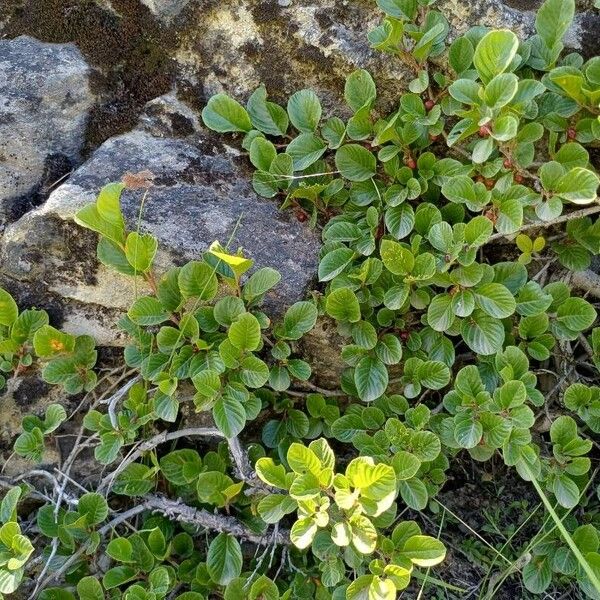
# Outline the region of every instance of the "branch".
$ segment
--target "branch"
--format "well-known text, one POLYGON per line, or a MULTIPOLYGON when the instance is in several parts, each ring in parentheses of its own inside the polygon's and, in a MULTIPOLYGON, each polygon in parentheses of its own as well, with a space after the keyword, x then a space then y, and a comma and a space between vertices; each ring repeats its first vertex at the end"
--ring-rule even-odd
POLYGON ((514 232, 509 234, 499 233, 494 234, 489 238, 487 243, 503 238, 508 238, 512 239, 521 232, 538 228, 546 228, 561 223, 598 213, 600 212, 600 204, 594 204, 593 206, 567 213, 549 221, 542 221, 526 224, 514 232))
POLYGON ((250 530, 235 518, 230 516, 215 514, 203 509, 197 509, 179 501, 160 496, 149 496, 142 506, 153 512, 159 512, 170 519, 214 531, 229 533, 238 538, 259 545, 267 545, 274 544, 286 546, 290 544, 289 532, 285 530, 279 530, 275 536, 260 535, 250 530))
POLYGON ((596 298, 600 298, 600 275, 588 269, 583 271, 572 272, 570 282, 574 288, 580 289, 585 291, 596 298))
MULTIPOLYGON (((146 511, 159 512, 169 519, 213 531, 229 533, 239 539, 259 545, 268 545, 273 544, 286 546, 290 544, 289 532, 285 530, 277 530, 273 536, 260 535, 250 530, 234 517, 214 514, 204 509, 197 509, 185 504, 179 500, 174 500, 161 496, 153 495, 146 498, 144 502, 116 515, 113 519, 98 530, 99 535, 103 538, 119 525, 146 511)), ((63 574, 85 553, 87 546, 83 545, 54 572, 38 585, 38 590, 42 590, 50 583, 57 580, 63 574)))
POLYGON ((114 471, 102 479, 96 491, 101 492, 106 488, 107 494, 118 475, 145 453, 163 443, 184 437, 214 437, 223 439, 227 441, 237 477, 255 488, 270 492, 274 491, 258 479, 251 466, 246 453, 241 446, 237 437, 227 438, 218 428, 189 428, 173 432, 162 432, 143 442, 121 462, 114 471))
POLYGON ((102 479, 98 486, 97 491, 100 492, 106 488, 108 493, 114 481, 130 464, 134 462, 144 454, 163 443, 185 437, 214 437, 223 438, 225 437, 221 431, 215 428, 189 428, 173 432, 162 432, 143 442, 136 449, 127 456, 124 459, 114 471, 102 479))
POLYGON ((100 404, 108 404, 108 414, 113 428, 118 430, 118 423, 115 409, 117 403, 140 378, 139 375, 130 380, 120 388, 110 397, 100 402, 100 404))

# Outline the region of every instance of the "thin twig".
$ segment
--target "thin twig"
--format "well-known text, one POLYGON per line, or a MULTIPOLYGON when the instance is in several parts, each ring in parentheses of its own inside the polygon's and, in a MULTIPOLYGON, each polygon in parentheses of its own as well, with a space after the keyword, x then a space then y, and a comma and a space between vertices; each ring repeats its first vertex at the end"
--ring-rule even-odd
POLYGON ((187 428, 173 432, 162 432, 139 444, 136 450, 130 453, 119 465, 113 472, 103 478, 97 487, 97 491, 100 492, 106 488, 107 494, 115 480, 128 466, 147 452, 164 443, 184 437, 209 437, 226 438, 218 428, 187 428))
POLYGON ((591 215, 600 212, 600 204, 594 204, 593 206, 564 214, 554 219, 547 221, 542 221, 531 223, 524 225, 514 232, 509 234, 499 233, 494 234, 488 239, 487 243, 503 238, 508 238, 512 239, 515 236, 524 231, 537 228, 546 228, 561 223, 591 215))
POLYGON ((115 409, 118 402, 129 390, 132 386, 140 380, 140 376, 138 375, 130 380, 120 388, 109 398, 100 402, 102 404, 108 404, 108 408, 107 411, 113 428, 118 430, 118 423, 115 409))

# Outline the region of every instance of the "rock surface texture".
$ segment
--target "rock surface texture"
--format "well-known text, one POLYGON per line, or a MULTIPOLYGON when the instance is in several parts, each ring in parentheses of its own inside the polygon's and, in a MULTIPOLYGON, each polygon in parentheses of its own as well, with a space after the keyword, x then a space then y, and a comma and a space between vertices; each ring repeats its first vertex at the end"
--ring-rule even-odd
MULTIPOLYGON (((131 228, 135 227, 140 211, 142 229, 158 237, 160 252, 156 262, 165 267, 195 258, 215 240, 229 243, 232 249, 242 246, 259 266, 272 266, 281 272, 282 280, 266 304, 271 313, 278 313, 286 306, 303 297, 316 269, 319 246, 317 233, 298 223, 289 212, 280 212, 275 202, 260 198, 253 192, 244 171, 243 162, 222 148, 216 149, 209 138, 203 137, 194 142, 177 139, 154 137, 145 131, 138 130, 108 140, 63 184, 54 191, 43 206, 27 214, 7 229, 2 242, 0 262, 5 285, 16 292, 24 304, 57 307, 68 331, 92 333, 100 345, 118 344, 117 317, 133 302, 135 291, 132 280, 100 265, 95 256, 95 236, 74 223, 71 218, 80 207, 94 200, 100 188, 106 183, 119 180, 125 172, 151 171, 155 176, 154 184, 142 205, 143 192, 126 190, 122 197, 122 206, 131 228)), ((139 283, 138 294, 145 290, 139 283)))
POLYGON ((84 143, 87 117, 94 100, 89 81, 90 70, 81 53, 74 44, 49 44, 24 36, 11 40, 0 40, 0 226, 24 213, 38 194, 81 161, 80 153, 84 143))

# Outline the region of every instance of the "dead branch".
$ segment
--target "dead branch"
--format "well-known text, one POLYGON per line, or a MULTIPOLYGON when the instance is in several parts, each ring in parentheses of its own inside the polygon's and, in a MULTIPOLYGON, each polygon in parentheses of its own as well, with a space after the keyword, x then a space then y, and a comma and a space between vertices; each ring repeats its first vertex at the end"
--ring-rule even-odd
POLYGON ((145 453, 166 442, 187 437, 209 437, 220 438, 227 441, 237 477, 254 488, 269 492, 273 491, 258 479, 251 466, 245 450, 241 446, 237 437, 227 438, 218 428, 189 428, 173 432, 162 432, 143 442, 121 462, 115 470, 101 480, 96 491, 108 493, 117 476, 125 470, 127 466, 134 462, 145 453))
POLYGON ((522 226, 515 232, 508 234, 500 233, 496 233, 490 236, 487 243, 503 238, 512 239, 522 232, 538 228, 545 228, 579 218, 595 214, 600 212, 600 204, 595 204, 587 208, 563 214, 556 218, 549 221, 541 221, 527 224, 522 226))
POLYGON ((571 275, 571 280, 570 282, 574 288, 582 290, 594 297, 600 298, 600 275, 588 269, 583 271, 573 272, 571 275))

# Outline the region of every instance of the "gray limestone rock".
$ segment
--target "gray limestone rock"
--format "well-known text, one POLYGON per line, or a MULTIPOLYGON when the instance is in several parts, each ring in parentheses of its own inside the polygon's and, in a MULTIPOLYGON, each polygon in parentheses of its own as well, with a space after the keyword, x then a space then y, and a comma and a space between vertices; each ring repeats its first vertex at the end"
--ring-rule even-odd
MULTIPOLYGON (((1 282, 17 296, 23 306, 32 304, 52 310, 70 332, 94 334, 99 345, 119 345, 116 322, 133 300, 135 292, 132 280, 100 265, 95 256, 96 236, 72 222, 72 217, 79 208, 93 200, 103 185, 120 179, 126 172, 151 171, 156 177, 143 206, 141 224, 143 230, 157 236, 160 250, 157 265, 163 268, 195 258, 215 240, 225 243, 231 238, 230 248, 243 247, 257 266, 270 266, 282 272, 282 281, 267 299, 266 310, 275 315, 282 312, 286 306, 302 298, 315 275, 320 244, 318 233, 297 221, 289 211, 279 211, 276 202, 258 197, 251 188, 244 160, 237 160, 234 152, 214 145, 210 137, 201 137, 197 143, 176 139, 154 137, 145 131, 138 130, 108 140, 63 184, 54 191, 44 205, 28 213, 7 228, 0 248, 1 282)), ((135 227, 141 207, 142 191, 125 190, 122 197, 122 208, 131 227, 135 227)), ((138 283, 138 294, 146 290, 138 283)))
POLYGON ((75 45, 44 43, 24 35, 12 40, 0 40, 0 227, 26 210, 33 194, 39 192, 43 186, 51 184, 80 161, 88 113, 95 99, 89 85, 90 69, 75 45))

